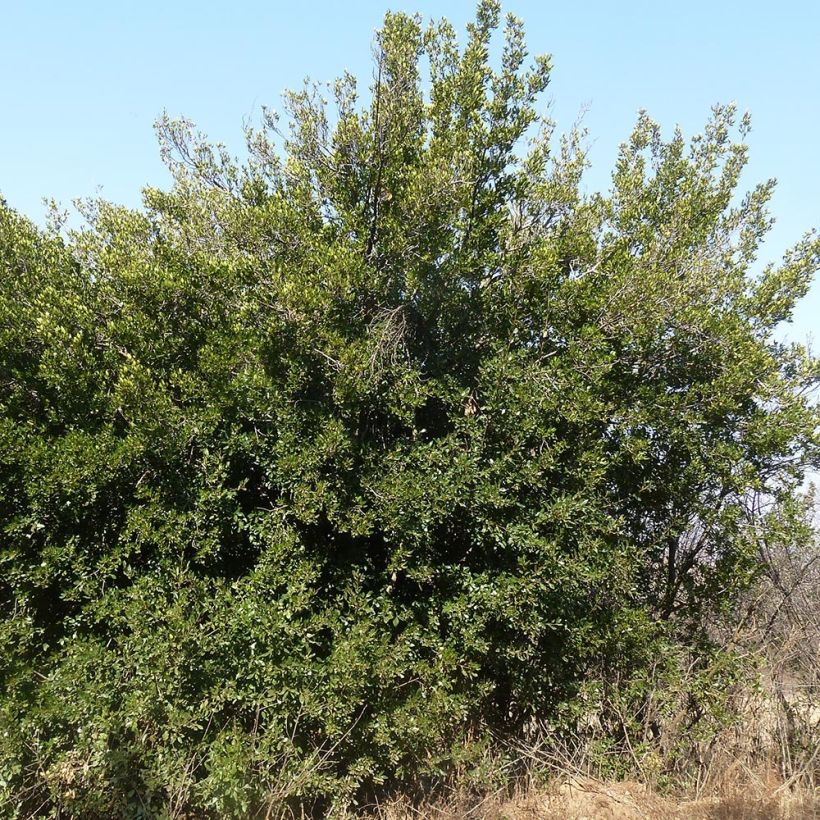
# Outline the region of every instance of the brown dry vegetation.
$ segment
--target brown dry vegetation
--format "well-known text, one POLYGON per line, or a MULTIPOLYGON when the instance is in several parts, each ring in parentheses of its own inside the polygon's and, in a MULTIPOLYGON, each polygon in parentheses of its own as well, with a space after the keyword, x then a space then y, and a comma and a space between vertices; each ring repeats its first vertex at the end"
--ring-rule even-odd
POLYGON ((445 803, 416 807, 398 803, 379 808, 375 815, 386 820, 407 820, 424 817, 446 820, 473 818, 477 820, 625 820, 805 820, 820 817, 820 802, 810 793, 783 792, 763 781, 743 788, 738 786, 724 794, 690 800, 662 797, 641 784, 634 782, 609 784, 591 780, 570 780, 550 789, 530 789, 510 797, 491 795, 479 800, 454 799, 445 803))

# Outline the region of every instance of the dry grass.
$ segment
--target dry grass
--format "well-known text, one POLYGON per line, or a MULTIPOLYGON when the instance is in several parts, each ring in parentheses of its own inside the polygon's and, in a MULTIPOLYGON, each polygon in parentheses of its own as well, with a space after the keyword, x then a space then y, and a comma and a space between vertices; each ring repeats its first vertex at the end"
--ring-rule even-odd
POLYGON ((638 782, 606 783, 593 780, 567 779, 548 788, 525 788, 510 796, 490 794, 480 798, 455 795, 445 802, 417 806, 400 801, 377 807, 369 813, 371 817, 386 820, 512 820, 817 820, 820 816, 820 796, 807 791, 780 791, 780 785, 759 783, 757 788, 733 789, 724 794, 694 800, 665 798, 638 782))

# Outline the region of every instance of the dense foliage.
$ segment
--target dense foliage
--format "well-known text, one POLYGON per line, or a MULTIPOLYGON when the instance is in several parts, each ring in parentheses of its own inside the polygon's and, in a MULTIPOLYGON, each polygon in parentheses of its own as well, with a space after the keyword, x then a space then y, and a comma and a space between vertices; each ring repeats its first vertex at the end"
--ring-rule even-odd
POLYGON ((590 706, 588 680, 628 679, 673 646, 704 645, 703 623, 730 605, 755 573, 769 528, 781 533, 805 468, 818 459, 817 360, 773 336, 818 267, 820 244, 810 235, 779 264, 753 276, 756 247, 768 226, 769 182, 737 197, 747 123, 717 107, 702 136, 666 140, 643 114, 620 153, 609 193, 585 195, 580 181, 585 162, 579 133, 557 140, 537 109, 550 72, 546 58, 528 63, 520 22, 509 17, 497 60, 490 44, 500 20, 495 0, 482 0, 462 48, 451 26, 389 13, 375 41, 374 83, 363 104, 349 75, 330 87, 331 105, 311 86, 286 98, 287 126, 267 112, 263 126, 247 133, 248 155, 242 163, 203 141, 185 121, 161 120, 157 130, 175 183, 169 191, 146 189, 142 210, 86 202, 83 229, 38 228, 3 204, 0 213, 0 789, 9 816, 244 815, 304 801, 318 811, 386 785, 444 772, 491 738, 520 733, 540 719, 570 729, 590 706))

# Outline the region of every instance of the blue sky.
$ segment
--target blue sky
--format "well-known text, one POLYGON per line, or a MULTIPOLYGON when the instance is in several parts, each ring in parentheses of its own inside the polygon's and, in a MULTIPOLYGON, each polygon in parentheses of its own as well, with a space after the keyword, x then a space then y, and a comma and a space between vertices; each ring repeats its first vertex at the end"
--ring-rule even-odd
MULTIPOLYGON (((44 196, 63 203, 101 191, 108 200, 138 206, 143 184, 168 185, 151 125, 163 110, 192 119, 212 138, 240 151, 243 120, 256 117, 262 104, 278 107, 282 90, 299 86, 306 76, 329 81, 346 69, 365 80, 369 79, 371 37, 387 8, 449 18, 460 30, 472 15, 475 3, 450 0, 281 3, 237 0, 233 3, 179 0, 124 2, 77 0, 73 3, 0 0, 0 190, 12 206, 41 222, 44 196)), ((657 3, 588 1, 580 5, 511 0, 503 7, 526 20, 530 51, 553 54, 554 72, 547 102, 560 128, 569 128, 582 110, 591 140, 589 189, 606 187, 619 142, 627 136, 639 108, 645 108, 668 132, 678 123, 688 135, 701 129, 713 103, 733 101, 753 115, 747 186, 774 175, 780 183, 771 208, 778 222, 764 248, 762 257, 775 259, 807 229, 820 223, 820 141, 820 4, 806 1, 657 3)), ((786 334, 797 341, 820 335, 820 285, 817 281, 786 334)))

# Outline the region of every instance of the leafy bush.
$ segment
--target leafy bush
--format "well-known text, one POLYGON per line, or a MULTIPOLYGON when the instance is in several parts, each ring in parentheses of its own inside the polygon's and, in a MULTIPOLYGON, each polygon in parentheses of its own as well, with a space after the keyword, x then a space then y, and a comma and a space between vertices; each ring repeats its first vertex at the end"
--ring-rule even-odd
POLYGON ((706 620, 728 607, 755 576, 767 520, 748 515, 751 496, 787 506, 818 451, 818 410, 809 397, 819 366, 802 347, 779 344, 772 333, 806 289, 820 259, 820 243, 811 236, 758 277, 750 270, 767 225, 771 182, 734 197, 747 152, 732 108, 716 108, 702 136, 667 140, 644 114, 621 151, 608 194, 582 194, 583 135, 556 138, 536 108, 550 71, 545 57, 528 67, 521 23, 508 17, 499 68, 489 56, 500 9, 483 0, 462 49, 450 24, 389 13, 376 39, 376 79, 364 104, 349 75, 330 87, 331 106, 314 85, 287 96, 288 127, 267 111, 262 128, 247 131, 248 158, 241 163, 206 142, 184 121, 159 121, 161 148, 175 179, 171 191, 145 189, 143 209, 132 211, 102 201, 86 202, 82 230, 38 229, 4 205, 0 211, 0 511, 2 575, 0 787, 12 816, 225 816, 275 813, 299 805, 322 813, 379 789, 464 767, 494 737, 515 736, 537 719, 572 727, 581 710, 577 696, 591 675, 626 679, 679 644, 698 647, 706 620))

